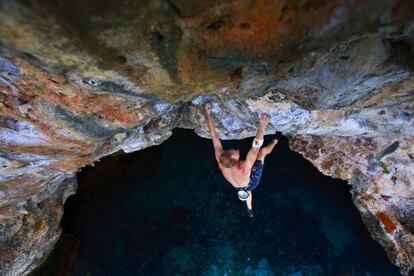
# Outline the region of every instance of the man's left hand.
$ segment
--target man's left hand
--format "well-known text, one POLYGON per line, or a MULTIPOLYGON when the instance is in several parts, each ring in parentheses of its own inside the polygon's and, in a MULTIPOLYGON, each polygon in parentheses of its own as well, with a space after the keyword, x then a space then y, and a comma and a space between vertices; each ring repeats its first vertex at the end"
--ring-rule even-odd
POLYGON ((261 127, 266 128, 270 121, 271 117, 271 116, 265 113, 262 113, 260 117, 259 124, 261 127))

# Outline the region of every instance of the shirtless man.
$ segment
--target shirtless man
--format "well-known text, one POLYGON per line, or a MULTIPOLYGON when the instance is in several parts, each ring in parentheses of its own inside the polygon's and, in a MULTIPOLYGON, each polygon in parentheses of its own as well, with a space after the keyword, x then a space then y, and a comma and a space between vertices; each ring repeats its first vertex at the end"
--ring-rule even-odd
POLYGON ((224 150, 217 134, 213 120, 211 116, 211 107, 209 103, 204 106, 207 115, 209 128, 211 135, 215 153, 215 157, 222 173, 225 178, 238 192, 239 199, 246 202, 249 217, 253 217, 252 200, 252 190, 256 188, 259 184, 264 165, 264 161, 266 156, 271 153, 281 136, 281 132, 276 132, 274 138, 270 144, 262 148, 264 132, 270 120, 270 116, 266 114, 261 114, 259 122, 259 127, 255 138, 245 160, 240 160, 239 150, 234 149, 224 150))

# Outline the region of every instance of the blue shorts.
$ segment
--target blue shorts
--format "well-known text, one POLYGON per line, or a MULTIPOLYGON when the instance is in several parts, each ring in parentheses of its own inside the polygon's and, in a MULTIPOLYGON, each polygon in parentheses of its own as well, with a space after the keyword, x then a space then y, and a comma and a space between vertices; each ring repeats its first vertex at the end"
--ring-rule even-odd
POLYGON ((259 185, 263 170, 264 166, 264 163, 260 160, 256 160, 251 170, 250 181, 247 186, 243 188, 239 188, 238 190, 251 191, 253 190, 259 185))

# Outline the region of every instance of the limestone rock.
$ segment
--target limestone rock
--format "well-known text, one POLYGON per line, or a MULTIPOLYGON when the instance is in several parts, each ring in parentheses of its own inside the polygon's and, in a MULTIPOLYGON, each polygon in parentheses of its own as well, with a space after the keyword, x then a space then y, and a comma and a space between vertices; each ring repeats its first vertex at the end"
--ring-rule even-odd
POLYGON ((291 140, 292 149, 301 153, 317 167, 323 173, 330 176, 347 180, 352 188, 353 201, 360 213, 373 238, 386 248, 389 258, 401 268, 402 272, 407 274, 413 267, 414 261, 412 253, 414 249, 414 211, 413 207, 414 193, 414 159, 412 155, 414 151, 414 138, 402 138, 396 141, 389 137, 380 137, 370 138, 338 137, 334 136, 326 137, 304 135, 296 135, 291 140))

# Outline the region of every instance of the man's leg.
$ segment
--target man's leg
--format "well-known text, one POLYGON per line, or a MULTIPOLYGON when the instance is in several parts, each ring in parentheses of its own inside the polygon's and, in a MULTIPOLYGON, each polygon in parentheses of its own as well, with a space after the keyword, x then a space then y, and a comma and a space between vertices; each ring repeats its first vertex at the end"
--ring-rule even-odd
POLYGON ((259 160, 263 162, 264 164, 265 157, 272 152, 273 148, 275 147, 278 142, 278 140, 273 140, 266 146, 261 148, 258 154, 257 160, 259 160))
POLYGON ((247 208, 248 214, 249 217, 252 218, 254 217, 254 213, 252 207, 252 191, 248 191, 249 196, 247 200, 246 201, 247 208))
POLYGON ((249 196, 247 200, 246 201, 247 208, 250 210, 252 209, 252 192, 250 191, 246 192, 250 195, 249 196))
MULTIPOLYGON (((266 156, 271 153, 276 144, 277 144, 278 140, 271 140, 273 141, 266 146, 260 149, 259 153, 258 154, 257 160, 261 161, 263 165, 266 156)), ((253 217, 252 198, 252 192, 248 190, 249 196, 246 202, 249 217, 253 217)))

